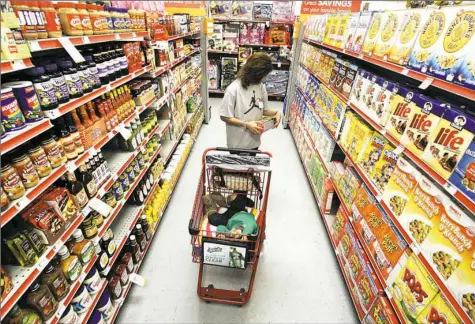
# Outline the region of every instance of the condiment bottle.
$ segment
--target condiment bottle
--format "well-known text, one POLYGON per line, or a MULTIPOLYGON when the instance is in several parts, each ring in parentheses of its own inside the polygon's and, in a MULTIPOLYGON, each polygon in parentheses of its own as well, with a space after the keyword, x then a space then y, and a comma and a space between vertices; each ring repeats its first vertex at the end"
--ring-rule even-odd
POLYGON ((114 32, 114 28, 111 15, 108 7, 103 7, 103 14, 106 20, 107 31, 108 33, 112 33, 114 32))
POLYGON ((69 60, 62 60, 58 62, 65 79, 68 89, 70 98, 78 98, 83 95, 82 84, 79 75, 77 71, 73 66, 72 62, 69 60))
POLYGON ((84 234, 84 235, 87 239, 91 239, 95 237, 97 235, 98 229, 95 220, 92 215, 90 215, 83 221, 82 226, 82 227, 84 234))
POLYGON ((82 271, 82 266, 77 256, 75 255, 71 255, 66 246, 64 244, 57 253, 61 257, 60 265, 61 269, 69 282, 73 282, 78 279, 82 271))
POLYGON ((38 4, 44 15, 46 31, 48 32, 48 37, 53 38, 57 38, 62 36, 62 30, 59 18, 55 9, 51 1, 39 1, 38 4))
POLYGON ((77 256, 81 262, 81 263, 85 264, 89 262, 92 258, 95 253, 95 248, 93 244, 90 240, 84 238, 81 229, 76 229, 73 234, 73 237, 75 241, 71 249, 72 254, 77 256))
POLYGON ((93 123, 90 119, 88 114, 86 110, 86 106, 85 105, 81 105, 79 109, 79 115, 85 128, 87 128, 93 125, 93 123))
POLYGON ((108 322, 112 317, 113 315, 114 314, 109 292, 105 290, 99 300, 96 308, 100 313, 101 311, 104 320, 108 322))
POLYGON ((96 63, 94 63, 92 53, 90 54, 92 55, 85 55, 84 58, 85 58, 89 73, 90 78, 90 82, 93 88, 97 89, 101 87, 101 82, 98 73, 98 69, 96 63))
POLYGON ((132 255, 134 263, 135 264, 136 264, 141 260, 142 256, 139 245, 137 243, 135 235, 131 235, 129 238, 129 240, 126 251, 129 251, 132 255))
POLYGON ((71 305, 68 305, 64 312, 63 313, 59 321, 59 324, 66 324, 79 323, 79 315, 76 313, 71 305))
POLYGON ((65 119, 61 116, 52 121, 59 136, 59 140, 66 154, 67 160, 73 160, 77 158, 78 154, 74 140, 74 139, 66 128, 65 119))
POLYGON ((99 253, 98 262, 96 263, 99 273, 103 276, 107 275, 105 270, 108 268, 109 262, 109 257, 106 251, 105 251, 101 249, 99 253))
POLYGON ((84 185, 88 198, 91 199, 96 195, 97 191, 96 183, 92 175, 89 173, 85 164, 81 164, 79 167, 79 171, 78 180, 84 185))
POLYGON ((122 256, 121 263, 124 264, 128 273, 129 274, 133 272, 134 270, 134 265, 132 255, 130 252, 127 252, 122 256))
POLYGON ((93 59, 96 64, 98 71, 98 75, 102 85, 106 85, 110 82, 108 74, 108 66, 103 56, 99 53, 94 53, 93 55, 93 59))
POLYGON ((21 198, 25 193, 25 188, 21 179, 16 170, 9 164, 2 161, 1 174, 1 181, 2 187, 7 195, 9 200, 15 200, 21 198))
POLYGON ((77 180, 73 172, 66 172, 67 180, 67 186, 68 190, 71 194, 76 203, 77 206, 82 209, 86 206, 89 200, 88 198, 85 190, 83 184, 78 181, 77 180))
POLYGON ((96 225, 99 229, 101 227, 104 221, 104 219, 103 215, 99 213, 94 211, 92 214, 92 216, 96 223, 96 225))
POLYGON ((58 9, 58 13, 63 31, 65 35, 70 36, 83 36, 83 31, 82 22, 78 12, 75 8, 75 3, 61 2, 56 4, 58 9))
POLYGON ((116 245, 113 239, 114 236, 112 230, 110 229, 108 229, 104 235, 102 239, 102 246, 103 248, 107 253, 110 258, 113 256, 116 249, 116 245))
POLYGON ((10 202, 7 195, 3 189, 4 188, 0 187, 0 194, 1 198, 0 201, 1 211, 4 211, 9 208, 8 207, 10 202))
POLYGON ((91 23, 90 13, 86 10, 86 6, 88 6, 84 3, 77 3, 76 5, 76 9, 78 13, 81 20, 82 27, 84 36, 85 35, 92 35, 93 31, 91 23))
POLYGON ((71 136, 75 145, 76 151, 78 155, 84 153, 85 149, 83 143, 84 140, 85 142, 84 136, 83 134, 79 132, 75 122, 74 123, 73 117, 71 112, 68 112, 64 117, 66 124, 67 129, 71 136))
POLYGON ((11 226, 15 227, 15 230, 8 229, 10 233, 18 231, 22 233, 26 237, 36 254, 40 256, 46 251, 48 242, 44 234, 38 229, 34 227, 30 226, 24 226, 24 223, 15 218, 15 219, 11 220, 7 227, 11 226))
POLYGON ((16 304, 15 304, 12 309, 9 313, 7 319, 7 323, 12 324, 31 324, 42 323, 42 320, 38 313, 33 310, 29 309, 22 309, 16 304))
POLYGON ((47 265, 44 271, 41 279, 43 284, 49 288, 56 300, 60 301, 65 298, 70 289, 70 285, 67 281, 63 273, 59 267, 54 267, 51 263, 47 265))
POLYGON ((37 172, 30 158, 26 154, 21 152, 20 149, 15 149, 11 154, 12 158, 11 162, 13 167, 15 168, 19 175, 26 189, 31 188, 36 186, 39 181, 39 177, 37 172))
POLYGON ((57 168, 63 165, 67 162, 67 158, 62 145, 57 142, 53 137, 51 132, 45 132, 41 139, 41 145, 46 154, 47 157, 51 164, 52 168, 57 168))
POLYGON ((103 18, 96 5, 92 4, 87 4, 86 7, 89 13, 90 17, 91 26, 93 31, 93 34, 96 35, 104 34, 103 27, 103 18))
POLYGON ((89 75, 89 71, 86 63, 80 63, 76 65, 76 69, 78 73, 81 82, 83 93, 88 93, 92 91, 93 89, 91 82, 90 84, 91 78, 89 75))
POLYGON ((147 241, 151 239, 151 229, 146 217, 146 215, 141 215, 140 222, 142 229, 146 236, 147 241))
POLYGON ((114 301, 120 299, 122 295, 122 288, 120 283, 120 279, 116 276, 113 276, 110 280, 108 286, 108 290, 111 296, 111 300, 114 301))
POLYGON ((129 281, 129 279, 125 265, 121 264, 119 264, 115 269, 115 274, 120 280, 120 284, 124 287, 126 286, 129 281))
POLYGON ((28 288, 27 300, 27 304, 33 308, 38 311, 41 316, 45 321, 51 318, 55 313, 58 307, 58 303, 47 286, 45 285, 41 285, 36 281, 28 288))
POLYGON ((101 285, 101 278, 98 271, 96 267, 92 267, 92 268, 85 278, 84 283, 85 286, 90 295, 94 295, 98 293, 101 285))

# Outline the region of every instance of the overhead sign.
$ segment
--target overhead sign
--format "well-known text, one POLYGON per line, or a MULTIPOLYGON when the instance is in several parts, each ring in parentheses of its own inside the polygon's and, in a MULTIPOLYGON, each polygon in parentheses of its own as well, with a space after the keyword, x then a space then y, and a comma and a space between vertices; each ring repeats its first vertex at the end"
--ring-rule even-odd
POLYGON ((335 13, 341 13, 360 12, 361 0, 353 0, 351 1, 303 1, 301 8, 301 16, 308 15, 319 15, 335 13))
POLYGON ((171 15, 177 13, 185 13, 189 14, 193 16, 206 16, 206 1, 164 1, 164 8, 166 13, 171 15))

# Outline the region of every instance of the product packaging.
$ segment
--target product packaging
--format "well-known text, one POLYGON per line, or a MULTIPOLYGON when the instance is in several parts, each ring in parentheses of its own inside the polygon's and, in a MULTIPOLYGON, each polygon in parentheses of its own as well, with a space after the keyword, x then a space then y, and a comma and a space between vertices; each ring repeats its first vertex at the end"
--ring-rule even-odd
POLYGON ((232 2, 231 11, 231 16, 233 19, 246 20, 252 20, 253 7, 254 3, 253 1, 234 1, 232 2))
POLYGON ((460 161, 457 165, 449 180, 452 184, 472 201, 475 201, 475 142, 472 141, 462 157, 460 161))
POLYGON ((231 10, 233 1, 212 1, 211 3, 210 1, 209 11, 210 17, 215 18, 229 18, 231 15, 231 10))
POLYGON ((264 20, 268 21, 271 20, 272 16, 272 11, 273 7, 272 4, 267 4, 255 3, 253 9, 253 19, 256 20, 264 20))

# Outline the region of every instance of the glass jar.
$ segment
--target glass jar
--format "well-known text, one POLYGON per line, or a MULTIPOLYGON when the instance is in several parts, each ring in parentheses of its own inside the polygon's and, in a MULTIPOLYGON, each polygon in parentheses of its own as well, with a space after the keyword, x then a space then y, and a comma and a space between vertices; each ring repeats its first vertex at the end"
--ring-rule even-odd
POLYGON ((57 38, 62 36, 62 30, 59 18, 52 2, 50 1, 40 1, 38 3, 40 8, 43 13, 45 20, 45 24, 46 30, 48 34, 48 37, 53 38, 57 38))
POLYGON ((112 188, 113 193, 116 199, 116 201, 122 200, 122 199, 124 196, 124 191, 122 186, 118 179, 113 185, 112 188))
POLYGON ((90 215, 84 220, 82 224, 82 228, 84 233, 85 238, 90 239, 94 238, 97 234, 98 233, 98 229, 94 218, 90 215))
POLYGON ((28 155, 32 162, 37 172, 39 177, 42 178, 46 177, 51 174, 52 171, 52 167, 47 157, 45 152, 41 146, 37 145, 33 145, 28 151, 28 155))
POLYGON ((44 64, 44 68, 48 76, 51 80, 53 84, 55 96, 56 96, 58 103, 65 103, 69 101, 69 90, 62 72, 58 71, 58 66, 54 62, 49 64, 44 64))
POLYGON ((50 290, 56 299, 56 300, 60 301, 64 299, 68 293, 70 288, 70 284, 67 281, 63 273, 59 267, 55 267, 50 263, 45 269, 41 278, 43 284, 47 286, 50 290))
POLYGON ((89 71, 86 64, 85 63, 81 63, 76 65, 78 66, 76 67, 79 77, 83 93, 90 93, 93 89, 91 82, 90 83, 91 78, 89 75, 89 71))
POLYGON ((98 69, 96 63, 95 64, 92 58, 92 55, 87 55, 85 56, 84 56, 88 70, 89 74, 89 80, 93 88, 93 89, 97 89, 101 87, 101 81, 98 74, 98 69))
POLYGON ((64 324, 79 323, 79 315, 76 313, 71 305, 69 305, 65 310, 61 317, 59 321, 59 324, 64 324))
POLYGON ((96 35, 104 34, 104 32, 102 26, 103 22, 101 13, 98 10, 96 5, 91 4, 87 4, 86 7, 89 13, 90 17, 91 26, 93 31, 93 34, 96 35))
POLYGON ((91 307, 93 303, 93 299, 92 298, 88 292, 85 286, 81 286, 81 287, 76 293, 71 301, 71 305, 77 314, 81 314, 85 312, 91 307))
POLYGON ((9 200, 15 200, 20 198, 24 196, 25 192, 25 188, 19 175, 16 170, 10 164, 6 163, 2 163, 1 172, 1 181, 2 187, 6 194, 9 200))
POLYGON ((12 154, 12 165, 16 170, 22 180, 24 186, 28 189, 36 186, 39 181, 39 177, 37 172, 30 158, 24 153, 19 150, 15 150, 12 154))
POLYGON ((75 3, 61 2, 56 4, 58 10, 58 14, 64 34, 68 36, 81 36, 84 34, 81 19, 78 12, 75 8, 75 3))
POLYGON ((1 186, 0 188, 0 197, 1 195, 0 201, 1 211, 4 211, 9 208, 8 207, 10 202, 8 197, 6 193, 5 192, 1 186))
POLYGON ((67 162, 67 158, 65 153, 61 145, 51 136, 45 135, 41 141, 41 145, 50 163, 53 168, 57 168, 63 165, 67 162))
POLYGON ((59 62, 59 65, 64 76, 69 93, 70 98, 78 98, 83 95, 82 84, 79 75, 77 71, 73 66, 71 60, 64 60, 59 62))
POLYGON ((108 18, 107 20, 108 16, 107 13, 102 5, 96 5, 97 9, 97 11, 101 14, 102 20, 102 29, 104 34, 108 34, 112 32, 110 28, 109 29, 108 18))
POLYGON ((99 273, 95 267, 93 267, 87 275, 84 281, 84 284, 86 288, 90 295, 94 295, 98 293, 101 285, 101 279, 99 275, 99 273))
POLYGON ((32 77, 31 82, 32 80, 34 86, 41 106, 43 110, 48 110, 53 109, 58 107, 58 101, 55 92, 54 85, 49 76, 45 75, 45 69, 41 66, 37 66, 26 71, 27 74, 32 77))
POLYGON ((99 228, 103 225, 104 221, 104 219, 103 215, 95 211, 93 211, 92 216, 96 224, 97 228, 99 228))
POLYGON ((78 279, 82 271, 82 266, 77 256, 70 254, 66 245, 63 245, 58 252, 59 257, 61 258, 60 263, 60 267, 63 273, 69 282, 73 282, 78 279))
POLYGON ((16 16, 18 17, 20 24, 20 28, 23 36, 25 40, 34 40, 38 39, 38 35, 36 25, 37 24, 35 14, 30 9, 28 1, 22 1, 10 0, 11 3, 16 16))
POLYGON ((52 317, 55 313, 58 307, 58 303, 47 286, 41 285, 36 281, 28 288, 27 299, 27 304, 33 308, 40 313, 41 317, 46 321, 52 317))
POLYGON ((81 20, 81 23, 84 35, 93 35, 93 31, 91 23, 90 13, 87 10, 87 5, 83 3, 77 3, 76 6, 75 6, 81 20))
POLYGON ((45 20, 43 12, 40 9, 37 1, 29 1, 28 4, 31 12, 35 15, 37 23, 36 25, 36 29, 38 37, 38 39, 44 39, 48 38, 48 33, 45 26, 45 20))

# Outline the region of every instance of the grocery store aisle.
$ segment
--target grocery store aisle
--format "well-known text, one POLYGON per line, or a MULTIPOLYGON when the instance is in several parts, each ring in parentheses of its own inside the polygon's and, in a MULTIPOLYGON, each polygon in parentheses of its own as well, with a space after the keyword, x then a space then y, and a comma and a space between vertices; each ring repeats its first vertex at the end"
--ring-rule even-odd
MULTIPOLYGON (((221 100, 212 98, 212 119, 209 125, 203 126, 162 221, 139 273, 147 279, 146 287, 133 287, 118 318, 119 323, 317 323, 357 323, 357 317, 329 241, 289 131, 281 128, 264 134, 262 149, 274 153, 273 171, 267 216, 268 220, 265 253, 261 257, 251 300, 245 307, 239 307, 202 302, 196 295, 198 265, 191 262, 190 238, 187 228, 194 200, 201 164, 201 156, 205 148, 226 145, 224 123, 220 121, 218 108, 221 100)), ((271 102, 272 108, 282 109, 282 102, 271 102)))

